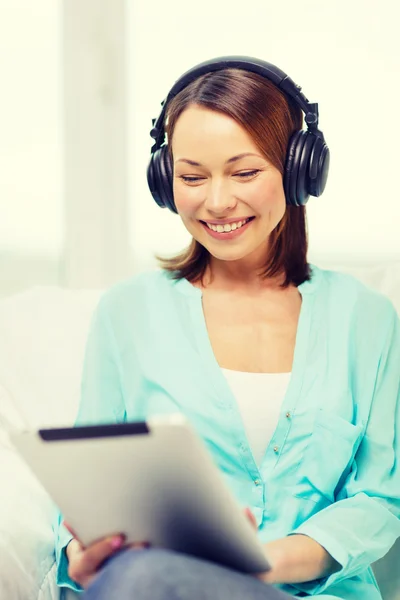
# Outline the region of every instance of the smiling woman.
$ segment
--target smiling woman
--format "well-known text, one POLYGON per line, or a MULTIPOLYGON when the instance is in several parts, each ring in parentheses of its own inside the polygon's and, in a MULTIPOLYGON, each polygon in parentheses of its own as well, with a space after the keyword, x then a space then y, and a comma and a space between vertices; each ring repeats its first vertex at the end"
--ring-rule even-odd
POLYGON ((265 278, 285 274, 283 283, 286 287, 291 283, 300 284, 308 280, 306 219, 304 207, 286 206, 283 184, 286 154, 289 141, 294 132, 302 128, 302 113, 295 103, 269 81, 256 73, 232 68, 202 75, 177 94, 168 105, 166 130, 169 142, 168 149, 174 166, 173 183, 175 205, 192 238, 189 248, 172 258, 157 257, 162 267, 178 279, 184 277, 195 284, 204 277, 211 258, 234 261, 247 257, 247 268, 257 267, 265 278), (237 224, 230 230, 224 228, 231 223, 237 224))
MULTIPOLYGON (((384 556, 400 533, 399 470, 399 395, 400 323, 392 302, 346 274, 322 269, 308 263, 304 204, 323 193, 328 173, 329 151, 318 125, 318 104, 311 104, 287 75, 269 63, 248 57, 220 57, 196 66, 174 84, 151 131, 154 143, 146 176, 155 203, 178 214, 194 241, 180 256, 161 262, 162 269, 141 274, 106 291, 96 311, 88 341, 77 425, 140 420, 183 412, 203 440, 241 506, 250 508, 251 524, 256 527, 272 569, 249 576, 229 568, 223 572, 210 559, 207 563, 153 548, 136 552, 124 551, 114 559, 107 538, 83 549, 58 525, 57 555, 59 584, 87 587, 87 599, 148 600, 149 594, 162 600, 287 600, 294 597, 382 600, 369 564, 384 556), (307 131, 301 129, 300 108, 305 114, 307 131), (167 120, 168 144, 165 145, 164 116, 167 120)), ((169 515, 171 524, 182 518, 180 512, 169 515)), ((166 468, 160 455, 160 469, 166 468)))

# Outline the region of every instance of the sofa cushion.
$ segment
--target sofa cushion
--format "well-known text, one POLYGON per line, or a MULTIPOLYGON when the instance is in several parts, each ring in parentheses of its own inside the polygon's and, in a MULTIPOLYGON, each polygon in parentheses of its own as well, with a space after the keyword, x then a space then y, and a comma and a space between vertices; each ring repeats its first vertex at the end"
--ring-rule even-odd
POLYGON ((12 447, 7 435, 10 429, 73 423, 78 406, 81 368, 85 343, 91 315, 99 296, 99 291, 74 291, 55 288, 36 288, 5 299, 0 302, 0 479, 3 483, 0 504, 0 598, 11 600, 59 600, 60 590, 55 582, 54 537, 52 523, 56 509, 45 491, 12 447))
POLYGON ((57 288, 40 287, 3 299, 0 303, 0 383, 6 391, 7 400, 0 408, 0 424, 31 427, 73 423, 76 414, 79 400, 80 380, 84 349, 91 315, 100 295, 100 291, 76 291, 57 288))
MULTIPOLYGON (((59 594, 55 581, 54 536, 52 528, 52 520, 56 509, 45 491, 25 464, 7 443, 4 436, 4 432, 0 432, 0 473, 1 489, 0 512, 0 598, 10 600, 58 600, 59 594)), ((0 389, 0 404, 2 398, 0 389)))

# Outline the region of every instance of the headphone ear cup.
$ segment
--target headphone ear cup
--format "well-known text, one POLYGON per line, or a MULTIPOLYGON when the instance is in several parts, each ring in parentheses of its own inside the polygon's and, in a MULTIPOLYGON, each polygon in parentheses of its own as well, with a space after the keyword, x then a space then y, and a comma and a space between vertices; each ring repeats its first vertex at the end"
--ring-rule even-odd
POLYGON ((170 209, 173 212, 177 213, 173 193, 173 167, 170 155, 168 148, 168 145, 163 145, 160 150, 161 152, 158 164, 160 169, 161 179, 163 187, 166 207, 170 209))
POLYGON ((153 197, 158 206, 165 208, 165 207, 176 213, 176 209, 173 197, 172 181, 173 177, 173 170, 168 150, 168 146, 164 145, 153 153, 150 159, 147 171, 147 179, 150 190, 153 197))
POLYGON ((151 155, 149 163, 147 169, 147 179, 149 188, 155 202, 162 208, 166 206, 164 202, 165 199, 162 186, 162 182, 160 181, 159 168, 158 169, 159 155, 162 149, 158 149, 151 155))
POLYGON ((297 202, 297 178, 299 161, 305 140, 303 130, 299 130, 293 134, 289 142, 286 158, 284 180, 284 188, 287 204, 291 206, 300 206, 297 202))
POLYGON ((309 191, 311 195, 318 197, 322 194, 325 188, 329 171, 330 157, 330 151, 323 138, 318 137, 313 147, 310 159, 309 187, 309 191))
POLYGON ((297 168, 296 197, 297 206, 303 206, 308 202, 310 195, 309 183, 310 179, 310 159, 313 149, 318 138, 309 132, 304 132, 304 143, 299 158, 297 168))
POLYGON ((329 150, 323 138, 310 131, 299 130, 292 137, 289 143, 285 168, 285 182, 284 186, 287 202, 291 206, 303 206, 308 202, 310 194, 317 197, 321 195, 324 190, 328 176, 330 155, 329 150))

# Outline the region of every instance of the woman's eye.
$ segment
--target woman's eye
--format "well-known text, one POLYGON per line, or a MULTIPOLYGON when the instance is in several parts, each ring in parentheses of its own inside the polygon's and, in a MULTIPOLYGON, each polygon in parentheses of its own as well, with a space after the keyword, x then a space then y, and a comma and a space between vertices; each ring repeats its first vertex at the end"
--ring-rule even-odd
POLYGON ((254 171, 250 171, 238 173, 234 176, 241 178, 251 177, 255 175, 260 171, 258 170, 252 170, 254 171))
MULTIPOLYGON (((195 183, 205 179, 204 177, 196 176, 189 176, 181 175, 180 178, 182 180, 186 183, 195 183)), ((234 174, 234 176, 243 179, 252 177, 257 174, 260 170, 256 169, 258 170, 255 170, 234 174)))
POLYGON ((187 183, 196 182, 204 178, 201 177, 199 177, 187 176, 181 175, 180 177, 183 181, 187 183))

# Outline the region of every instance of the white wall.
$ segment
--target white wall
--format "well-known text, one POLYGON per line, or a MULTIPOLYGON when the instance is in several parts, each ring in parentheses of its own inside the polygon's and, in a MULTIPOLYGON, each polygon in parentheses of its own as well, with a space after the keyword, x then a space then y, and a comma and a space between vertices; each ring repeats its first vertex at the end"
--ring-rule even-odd
POLYGON ((0 174, 0 252, 32 253, 58 256, 62 251, 63 241, 62 154, 62 93, 60 0, 37 0, 30 2, 23 0, 1 0, 0 5, 0 174))
POLYGON ((38 283, 53 284, 61 283, 64 240, 63 163, 62 115, 61 26, 60 14, 61 0, 0 0, 0 237, 0 296, 38 283))
POLYGON ((320 124, 331 151, 331 169, 326 191, 320 199, 311 198, 307 206, 310 232, 310 257, 332 256, 360 261, 400 259, 400 194, 397 183, 399 153, 400 121, 398 117, 400 57, 399 35, 400 9, 397 0, 331 0, 289 0, 282 3, 270 0, 255 0, 245 3, 209 0, 194 4, 181 0, 154 3, 138 0, 129 4, 128 22, 130 111, 130 150, 131 242, 136 260, 136 269, 151 263, 154 251, 168 253, 180 249, 189 239, 178 217, 156 206, 147 188, 146 169, 152 140, 149 135, 152 117, 158 116, 161 102, 174 82, 185 70, 206 59, 222 55, 237 54, 256 56, 276 64, 300 84, 309 100, 319 102, 320 124))

